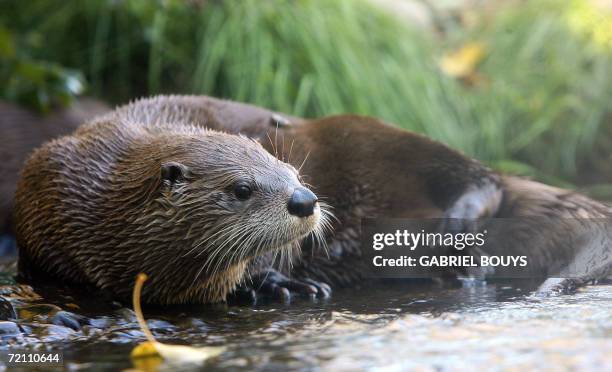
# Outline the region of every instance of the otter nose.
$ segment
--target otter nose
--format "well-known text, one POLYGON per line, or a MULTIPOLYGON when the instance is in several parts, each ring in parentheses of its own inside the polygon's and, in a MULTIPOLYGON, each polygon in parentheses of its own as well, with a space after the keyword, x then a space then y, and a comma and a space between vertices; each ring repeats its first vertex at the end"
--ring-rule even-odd
POLYGON ((305 217, 309 216, 313 214, 315 206, 318 200, 316 195, 308 189, 303 187, 297 187, 294 191, 288 202, 288 210, 290 214, 300 217, 305 217))

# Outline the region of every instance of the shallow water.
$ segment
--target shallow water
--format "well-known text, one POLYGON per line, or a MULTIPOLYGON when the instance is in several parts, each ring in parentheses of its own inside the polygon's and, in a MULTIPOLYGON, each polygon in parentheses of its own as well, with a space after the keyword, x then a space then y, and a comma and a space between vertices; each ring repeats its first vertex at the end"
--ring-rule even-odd
MULTIPOLYGON (((156 337, 162 342, 198 345, 225 345, 228 351, 206 363, 206 370, 274 370, 297 369, 348 370, 362 369, 379 370, 443 370, 489 368, 500 370, 538 369, 547 370, 612 370, 612 285, 602 285, 585 288, 575 295, 536 299, 529 295, 538 283, 514 281, 494 283, 467 282, 459 288, 389 284, 368 288, 336 291, 330 300, 296 299, 289 304, 267 303, 250 306, 233 306, 221 305, 185 308, 147 308, 144 313, 156 337)), ((109 302, 43 287, 37 289, 45 298, 14 303, 21 319, 23 334, 3 338, 0 350, 63 350, 67 369, 116 370, 133 367, 128 354, 143 338, 130 310, 109 302), (92 318, 92 324, 79 331, 50 323, 51 317, 58 309, 49 303, 92 318)))

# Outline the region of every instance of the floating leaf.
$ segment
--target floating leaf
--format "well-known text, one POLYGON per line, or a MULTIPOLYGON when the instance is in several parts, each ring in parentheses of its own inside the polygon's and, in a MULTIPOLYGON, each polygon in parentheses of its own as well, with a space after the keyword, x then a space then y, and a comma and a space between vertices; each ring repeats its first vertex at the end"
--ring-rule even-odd
POLYGON ((144 318, 140 302, 141 293, 143 285, 147 278, 146 274, 140 273, 137 278, 133 293, 133 306, 139 324, 147 340, 134 348, 131 353, 131 357, 136 368, 147 371, 154 370, 163 363, 174 366, 181 365, 202 365, 208 359, 216 356, 222 353, 226 349, 223 347, 195 347, 180 345, 170 345, 157 342, 148 327, 144 318))

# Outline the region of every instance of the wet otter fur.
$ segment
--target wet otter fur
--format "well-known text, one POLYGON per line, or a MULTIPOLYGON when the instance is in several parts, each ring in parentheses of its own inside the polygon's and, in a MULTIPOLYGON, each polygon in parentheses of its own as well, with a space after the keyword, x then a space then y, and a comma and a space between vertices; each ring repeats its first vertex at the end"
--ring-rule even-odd
POLYGON ((143 271, 152 279, 143 294, 144 302, 162 304, 222 302, 228 293, 248 276, 247 269, 252 260, 266 253, 288 257, 301 239, 312 233, 320 234, 326 219, 315 196, 303 186, 295 168, 274 158, 254 140, 206 129, 160 116, 151 121, 136 107, 111 113, 81 127, 75 133, 50 142, 37 149, 27 161, 17 187, 15 214, 20 273, 27 278, 41 272, 63 280, 94 285, 120 299, 128 299, 136 275, 143 271))
POLYGON ((504 197, 494 217, 501 218, 522 219, 526 221, 515 226, 507 226, 499 233, 507 239, 500 239, 488 247, 488 255, 501 255, 511 252, 516 255, 526 255, 538 261, 531 261, 530 266, 534 276, 538 274, 550 277, 540 287, 537 293, 545 295, 553 293, 569 293, 581 286, 604 279, 612 274, 612 238, 610 229, 612 221, 612 206, 592 199, 577 192, 547 185, 523 178, 502 175, 501 182, 504 192, 504 197), (576 246, 564 239, 581 234, 588 230, 588 239, 576 246), (545 244, 533 244, 533 237, 546 238, 545 244), (556 266, 561 262, 561 267, 556 266))
MULTIPOLYGON (((515 177, 497 174, 478 162, 426 137, 388 125, 374 118, 352 115, 341 115, 311 120, 292 117, 250 105, 202 96, 162 96, 138 101, 126 107, 139 106, 151 120, 160 115, 191 122, 199 126, 236 133, 242 133, 257 139, 273 154, 299 168, 303 177, 320 197, 330 204, 336 217, 333 232, 326 236, 329 248, 327 253, 307 241, 302 244, 301 261, 294 266, 291 274, 295 280, 315 279, 339 286, 351 286, 361 282, 368 263, 362 257, 359 235, 361 217, 469 219, 483 221, 491 217, 568 217, 591 218, 612 217, 612 211, 609 206, 574 192, 515 177)), ((581 278, 563 281, 577 283, 605 277, 610 274, 612 266, 609 250, 600 253, 599 265, 581 278)), ((538 253, 542 258, 558 253, 552 238, 538 253)), ((578 257, 589 247, 564 247, 566 254, 578 257)), ((544 258, 532 269, 552 275, 544 258)), ((505 254, 512 254, 513 231, 506 231, 507 245, 505 254)), ((471 227, 447 225, 444 229, 457 231, 471 227)))

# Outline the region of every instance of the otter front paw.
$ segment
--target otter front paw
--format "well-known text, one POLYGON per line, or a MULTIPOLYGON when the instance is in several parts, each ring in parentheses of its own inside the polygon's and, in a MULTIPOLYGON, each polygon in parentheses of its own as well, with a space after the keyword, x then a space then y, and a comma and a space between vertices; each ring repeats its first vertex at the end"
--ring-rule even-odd
POLYGON ((536 297, 547 297, 557 295, 564 295, 571 294, 575 293, 577 289, 590 283, 596 281, 583 278, 549 278, 543 282, 535 293, 536 297))
POLYGON ((245 300, 254 302, 259 298, 271 298, 276 300, 289 301, 293 295, 304 295, 313 298, 330 298, 332 290, 329 285, 325 283, 306 278, 301 280, 290 278, 273 269, 269 269, 256 274, 251 277, 251 283, 240 287, 232 294, 232 299, 245 300))

